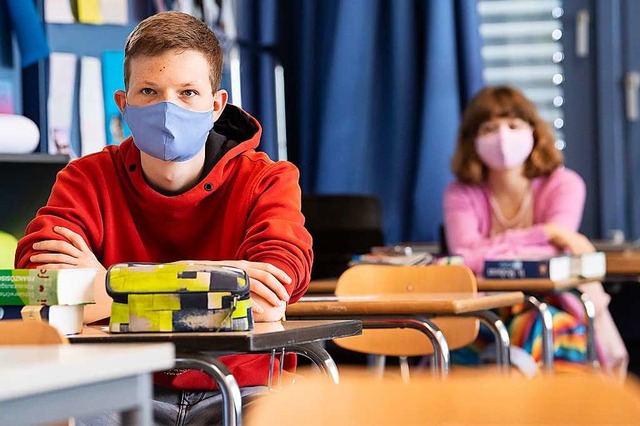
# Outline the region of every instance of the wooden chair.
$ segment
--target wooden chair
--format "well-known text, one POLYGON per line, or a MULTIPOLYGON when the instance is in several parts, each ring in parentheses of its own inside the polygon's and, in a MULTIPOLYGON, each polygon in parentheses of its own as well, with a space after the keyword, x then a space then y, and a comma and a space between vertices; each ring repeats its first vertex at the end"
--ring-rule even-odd
POLYGON ((300 425, 315 426, 334 424, 345 426, 374 425, 423 425, 436 424, 459 425, 561 425, 575 424, 604 425, 640 425, 640 387, 636 380, 628 379, 624 385, 609 378, 591 374, 543 375, 532 380, 516 375, 474 373, 470 375, 453 373, 447 380, 438 380, 428 376, 415 376, 409 385, 393 377, 374 379, 368 374, 342 370, 340 384, 336 386, 320 377, 310 378, 256 400, 246 411, 245 424, 251 426, 273 425, 284 426, 300 425))
MULTIPOLYGON (((335 292, 336 296, 383 294, 405 294, 409 296, 413 293, 476 293, 477 289, 475 277, 470 269, 461 265, 396 266, 380 265, 357 265, 344 272, 339 278, 335 292)), ((408 366, 406 356, 433 355, 433 347, 430 341, 419 331, 407 329, 375 330, 366 328, 360 336, 334 340, 337 345, 350 350, 374 355, 399 356, 401 361, 401 370, 403 377, 408 378, 408 366)), ((463 347, 476 340, 479 329, 479 320, 471 318, 440 317, 432 320, 444 334, 450 350, 463 347)), ((379 368, 384 369, 384 358, 378 358, 379 368)))
POLYGON ((67 338, 59 333, 57 329, 45 322, 35 321, 11 320, 4 320, 0 322, 0 345, 25 345, 64 344, 68 343, 67 338))

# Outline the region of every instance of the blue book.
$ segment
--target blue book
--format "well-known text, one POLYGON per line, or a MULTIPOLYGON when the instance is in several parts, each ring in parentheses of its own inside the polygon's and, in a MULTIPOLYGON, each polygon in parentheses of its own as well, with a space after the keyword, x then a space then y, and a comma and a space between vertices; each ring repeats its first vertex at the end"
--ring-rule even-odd
POLYGON ((11 319, 22 319, 21 312, 21 308, 22 310, 23 306, 17 306, 14 305, 10 306, 0 306, 0 320, 11 319))
POLYGON ((125 89, 123 72, 124 64, 124 51, 104 51, 102 55, 102 73, 105 121, 107 140, 107 145, 117 144, 118 145, 127 137, 131 134, 129 129, 123 119, 122 115, 113 99, 115 91, 125 89))
POLYGON ((571 264, 569 256, 554 256, 556 257, 534 258, 507 259, 485 260, 483 275, 487 279, 502 279, 506 280, 529 279, 548 279, 552 281, 561 281, 569 279, 571 275, 571 264))

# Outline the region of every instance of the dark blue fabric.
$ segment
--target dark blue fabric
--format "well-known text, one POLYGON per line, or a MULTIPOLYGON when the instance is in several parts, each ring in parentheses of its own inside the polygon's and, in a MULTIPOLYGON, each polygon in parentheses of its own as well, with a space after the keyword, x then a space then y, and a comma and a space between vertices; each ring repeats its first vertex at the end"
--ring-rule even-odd
MULTIPOLYGON (((452 178, 449 167, 462 105, 482 84, 475 0, 436 1, 410 0, 271 0, 267 1, 241 0, 239 4, 239 36, 245 43, 268 45, 284 64, 287 87, 288 155, 300 168, 304 193, 362 193, 378 195, 382 198, 386 243, 411 240, 418 241, 437 241, 439 225, 442 221, 442 192, 452 178)), ((265 150, 272 155, 275 138, 275 116, 267 110, 272 92, 272 75, 266 59, 242 63, 250 67, 243 80, 243 107, 260 119, 265 129, 265 150)))
POLYGON ((5 68, 12 69, 13 67, 12 40, 8 17, 8 12, 6 3, 4 0, 0 0, 0 68, 5 68))
POLYGON ((33 1, 17 0, 4 0, 6 3, 11 25, 17 39, 20 52, 22 66, 26 67, 49 55, 49 49, 42 21, 37 11, 33 1))

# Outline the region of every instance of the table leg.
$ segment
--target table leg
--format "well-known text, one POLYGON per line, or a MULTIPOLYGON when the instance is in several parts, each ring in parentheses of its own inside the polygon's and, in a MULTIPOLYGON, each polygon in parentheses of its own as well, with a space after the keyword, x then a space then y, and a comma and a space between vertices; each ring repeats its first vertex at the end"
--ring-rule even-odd
POLYGON ((483 310, 463 315, 466 316, 473 317, 480 320, 488 327, 495 337, 496 353, 496 359, 498 366, 501 370, 509 370, 511 364, 510 357, 510 339, 507 328, 498 315, 489 310, 483 310))
POLYGON ((542 358, 543 365, 547 371, 553 371, 554 357, 553 330, 553 325, 552 316, 547 304, 528 294, 525 299, 527 303, 533 307, 539 312, 542 324, 542 340, 543 360, 542 358))
POLYGON ((309 343, 305 344, 290 346, 286 346, 286 351, 302 355, 308 358, 326 375, 337 385, 339 382, 339 373, 336 365, 334 361, 326 350, 316 343, 309 343))
POLYGON ((597 356, 595 341, 595 331, 594 327, 595 311, 595 306, 587 293, 583 293, 576 289, 570 292, 579 299, 583 307, 585 315, 585 322, 587 341, 587 360, 593 367, 598 368, 599 364, 597 356))
POLYGON ((434 323, 423 317, 417 317, 413 318, 407 317, 400 317, 378 316, 368 317, 357 317, 363 321, 363 328, 379 329, 400 328, 409 328, 417 330, 428 336, 434 348, 434 369, 443 375, 447 375, 449 371, 450 359, 450 355, 448 345, 445 336, 441 331, 434 323))
POLYGON ((136 379, 138 390, 142 397, 140 399, 139 405, 133 408, 121 411, 121 420, 123 425, 133 425, 150 426, 153 424, 152 407, 152 379, 150 374, 136 376, 136 379))
POLYGON ((230 426, 239 426, 243 423, 241 414, 242 404, 241 394, 237 382, 226 366, 214 357, 203 356, 194 354, 177 356, 175 362, 175 368, 194 369, 202 371, 210 375, 218 385, 222 393, 223 405, 223 420, 225 425, 230 426))

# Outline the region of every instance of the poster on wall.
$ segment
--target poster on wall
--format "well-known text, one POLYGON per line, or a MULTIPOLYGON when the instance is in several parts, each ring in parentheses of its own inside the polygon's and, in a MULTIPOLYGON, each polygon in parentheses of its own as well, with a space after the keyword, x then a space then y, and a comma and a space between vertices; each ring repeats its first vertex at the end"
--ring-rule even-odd
POLYGON ((93 57, 82 57, 80 64, 80 82, 79 109, 81 148, 81 155, 84 155, 100 151, 106 144, 105 121, 103 102, 103 98, 101 68, 101 63, 100 59, 93 57))
POLYGON ((71 136, 73 109, 73 103, 75 92, 76 66, 77 55, 66 53, 52 53, 50 57, 49 94, 47 103, 48 119, 48 152, 51 154, 67 154, 71 159, 78 158, 77 154, 73 149, 71 143, 71 136))

